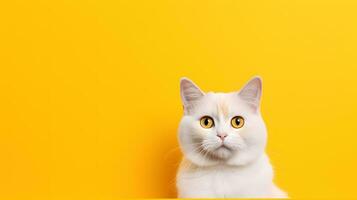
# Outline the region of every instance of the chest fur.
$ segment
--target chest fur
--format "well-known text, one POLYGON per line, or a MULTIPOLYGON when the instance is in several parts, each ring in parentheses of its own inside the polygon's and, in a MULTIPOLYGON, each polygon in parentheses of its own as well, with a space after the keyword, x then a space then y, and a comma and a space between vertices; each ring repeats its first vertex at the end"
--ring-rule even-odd
POLYGON ((262 165, 263 166, 256 166, 244 168, 234 167, 219 167, 203 169, 181 170, 179 178, 179 187, 183 187, 186 193, 198 193, 207 194, 211 197, 223 198, 236 197, 246 197, 259 196, 267 193, 272 183, 272 174, 271 167, 262 165))

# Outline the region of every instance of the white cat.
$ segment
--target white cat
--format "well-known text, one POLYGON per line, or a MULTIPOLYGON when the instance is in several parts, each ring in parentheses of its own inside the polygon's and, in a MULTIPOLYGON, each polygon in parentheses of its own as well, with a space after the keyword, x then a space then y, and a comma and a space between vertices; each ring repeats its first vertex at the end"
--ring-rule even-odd
POLYGON ((253 77, 239 92, 225 93, 216 93, 210 92, 206 94, 202 91, 193 82, 186 78, 182 78, 180 84, 181 96, 184 107, 184 115, 180 123, 179 130, 179 141, 184 157, 181 163, 177 177, 178 196, 181 198, 287 198, 286 193, 279 189, 273 182, 273 171, 268 157, 265 152, 265 148, 267 139, 266 127, 260 113, 260 101, 262 89, 262 83, 260 77, 253 77))

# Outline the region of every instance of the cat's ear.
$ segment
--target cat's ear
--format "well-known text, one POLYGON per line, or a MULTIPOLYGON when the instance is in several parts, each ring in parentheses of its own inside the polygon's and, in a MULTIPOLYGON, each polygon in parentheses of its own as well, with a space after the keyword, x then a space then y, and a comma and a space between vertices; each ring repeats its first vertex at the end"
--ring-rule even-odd
POLYGON ((260 106, 260 102, 262 93, 262 79, 258 76, 256 76, 246 83, 246 84, 238 93, 238 95, 241 99, 245 101, 256 111, 258 110, 260 106))
POLYGON ((195 102, 196 102, 202 98, 205 94, 198 86, 189 79, 184 77, 185 78, 181 78, 180 83, 180 90, 182 102, 185 110, 187 110, 193 106, 195 102))

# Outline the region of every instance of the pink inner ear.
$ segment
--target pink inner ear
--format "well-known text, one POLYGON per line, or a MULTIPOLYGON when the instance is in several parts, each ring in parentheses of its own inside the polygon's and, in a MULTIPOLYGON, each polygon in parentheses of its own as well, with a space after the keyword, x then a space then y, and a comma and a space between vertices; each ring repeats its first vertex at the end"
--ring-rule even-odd
POLYGON ((255 101, 258 97, 258 90, 257 90, 254 88, 246 88, 245 90, 240 93, 241 98, 251 101, 255 101))
POLYGON ((239 93, 239 97, 246 102, 253 108, 254 108, 256 111, 260 104, 260 102, 262 86, 260 78, 254 78, 246 84, 239 93))
POLYGON ((188 106, 194 102, 199 100, 204 94, 199 88, 198 86, 197 86, 191 81, 187 79, 182 79, 181 82, 181 94, 182 100, 185 106, 188 106))

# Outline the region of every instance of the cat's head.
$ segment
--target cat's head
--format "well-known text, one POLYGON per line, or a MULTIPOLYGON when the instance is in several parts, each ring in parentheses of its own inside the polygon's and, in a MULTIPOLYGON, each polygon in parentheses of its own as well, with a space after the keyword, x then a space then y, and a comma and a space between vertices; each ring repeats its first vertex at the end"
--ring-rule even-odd
POLYGON ((230 165, 244 165, 253 161, 264 153, 267 137, 265 125, 260 113, 260 102, 262 90, 262 80, 258 77, 253 77, 240 91, 228 93, 215 93, 211 92, 205 93, 195 84, 190 80, 186 78, 182 78, 180 83, 181 97, 184 108, 184 115, 180 123, 179 130, 179 142, 185 157, 195 164, 201 166, 208 166, 223 163, 230 165))

